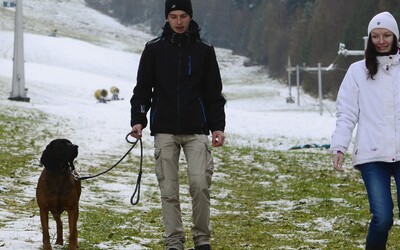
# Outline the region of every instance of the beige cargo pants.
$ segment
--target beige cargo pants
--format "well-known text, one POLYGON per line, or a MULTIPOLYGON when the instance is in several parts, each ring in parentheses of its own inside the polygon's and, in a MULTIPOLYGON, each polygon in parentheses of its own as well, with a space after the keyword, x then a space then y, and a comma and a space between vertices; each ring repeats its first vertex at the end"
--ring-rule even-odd
POLYGON ((155 145, 156 173, 161 194, 163 222, 165 231, 163 235, 164 243, 166 249, 172 248, 183 249, 183 245, 185 241, 184 228, 182 222, 179 192, 179 159, 182 148, 187 162, 187 171, 189 183, 189 190, 192 200, 192 218, 193 226, 191 230, 195 246, 206 244, 210 244, 211 233, 210 216, 210 191, 211 179, 214 169, 212 156, 208 146, 209 142, 207 136, 199 134, 192 135, 155 134, 155 145))

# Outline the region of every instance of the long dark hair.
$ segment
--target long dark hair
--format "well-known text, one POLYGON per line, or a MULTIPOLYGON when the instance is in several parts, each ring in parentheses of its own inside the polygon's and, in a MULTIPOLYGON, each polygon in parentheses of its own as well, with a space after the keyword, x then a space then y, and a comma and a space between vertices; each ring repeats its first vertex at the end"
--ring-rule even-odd
POLYGON ((367 47, 365 53, 366 68, 368 69, 368 74, 371 79, 373 79, 374 75, 378 72, 378 67, 377 56, 387 55, 391 54, 392 55, 398 53, 397 37, 393 34, 393 41, 391 51, 383 54, 378 52, 377 51, 372 41, 371 35, 369 35, 368 40, 367 47))

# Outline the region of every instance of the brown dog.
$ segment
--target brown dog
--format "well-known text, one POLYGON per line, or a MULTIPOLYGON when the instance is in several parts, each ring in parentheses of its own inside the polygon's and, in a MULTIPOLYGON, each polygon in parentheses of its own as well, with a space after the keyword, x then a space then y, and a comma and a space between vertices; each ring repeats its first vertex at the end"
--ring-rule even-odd
POLYGON ((81 185, 80 181, 75 180, 72 174, 74 170, 73 160, 78 156, 78 146, 73 144, 68 139, 55 139, 47 145, 41 157, 41 162, 45 168, 42 172, 39 178, 36 193, 37 202, 40 209, 40 216, 43 234, 43 250, 52 249, 50 242, 49 227, 49 211, 51 212, 56 222, 57 232, 56 244, 63 245, 63 229, 62 222, 60 217, 63 211, 67 211, 68 215, 69 231, 69 249, 78 249, 77 232, 77 224, 79 213, 79 202, 81 191, 81 185))

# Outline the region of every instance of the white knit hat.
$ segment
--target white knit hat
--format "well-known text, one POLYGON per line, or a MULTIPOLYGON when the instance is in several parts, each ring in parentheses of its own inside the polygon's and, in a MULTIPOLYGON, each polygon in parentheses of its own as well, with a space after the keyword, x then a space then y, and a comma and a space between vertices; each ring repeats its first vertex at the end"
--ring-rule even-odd
POLYGON ((397 39, 400 39, 399 35, 399 31, 397 23, 394 17, 388 12, 381 12, 373 17, 370 22, 368 26, 368 36, 374 28, 384 28, 390 30, 395 35, 397 39))

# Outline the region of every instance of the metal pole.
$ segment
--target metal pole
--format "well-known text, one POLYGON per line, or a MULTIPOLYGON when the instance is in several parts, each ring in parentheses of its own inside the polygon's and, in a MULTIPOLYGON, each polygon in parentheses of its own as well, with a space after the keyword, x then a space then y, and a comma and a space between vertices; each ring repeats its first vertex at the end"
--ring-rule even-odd
POLYGON ((12 87, 12 91, 9 100, 20 101, 24 101, 29 102, 29 99, 26 94, 27 90, 25 87, 24 61, 24 55, 23 32, 23 19, 22 4, 22 0, 17 0, 16 3, 15 21, 14 38, 14 54, 12 87))
POLYGON ((319 96, 320 112, 321 117, 323 113, 322 106, 322 76, 321 67, 321 63, 318 63, 318 84, 319 96))
POLYGON ((300 68, 298 64, 296 67, 296 77, 297 93, 297 98, 298 106, 300 106, 300 85, 299 87, 300 83, 300 68))
POLYGON ((291 61, 289 56, 288 58, 288 78, 289 94, 289 100, 292 100, 291 89, 291 61))
POLYGON ((368 43, 368 36, 364 36, 363 38, 364 42, 364 50, 366 50, 368 43))

